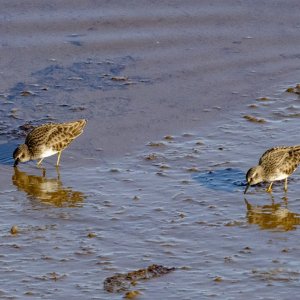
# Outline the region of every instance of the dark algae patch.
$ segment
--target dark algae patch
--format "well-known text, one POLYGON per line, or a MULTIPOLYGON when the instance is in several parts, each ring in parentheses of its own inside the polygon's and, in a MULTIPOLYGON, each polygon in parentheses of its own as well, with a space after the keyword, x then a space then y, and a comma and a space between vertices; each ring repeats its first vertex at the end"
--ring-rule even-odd
POLYGON ((250 115, 245 115, 242 117, 249 121, 255 123, 265 123, 266 121, 266 120, 262 118, 258 118, 254 116, 250 115))
POLYGON ((300 84, 296 84, 296 86, 294 87, 288 87, 286 90, 286 92, 290 93, 294 93, 300 95, 300 84))
POLYGON ((160 265, 153 264, 146 268, 122 274, 119 273, 111 277, 106 278, 104 282, 104 290, 111 293, 118 292, 123 292, 128 291, 132 287, 136 285, 137 281, 146 280, 159 277, 169 273, 175 270, 177 268, 171 267, 171 268, 160 265))

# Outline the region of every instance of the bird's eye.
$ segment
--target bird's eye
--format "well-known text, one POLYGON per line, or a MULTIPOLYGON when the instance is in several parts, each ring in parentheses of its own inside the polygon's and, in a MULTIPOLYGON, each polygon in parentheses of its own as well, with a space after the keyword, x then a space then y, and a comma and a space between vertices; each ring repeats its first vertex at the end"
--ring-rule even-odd
POLYGON ((25 154, 23 154, 22 153, 21 158, 25 158, 25 154))

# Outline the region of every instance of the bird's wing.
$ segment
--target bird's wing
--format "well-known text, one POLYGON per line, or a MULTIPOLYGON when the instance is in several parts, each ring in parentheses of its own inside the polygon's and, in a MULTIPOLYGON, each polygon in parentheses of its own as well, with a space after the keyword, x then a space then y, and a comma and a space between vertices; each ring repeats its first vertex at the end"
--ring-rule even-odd
POLYGON ((300 146, 297 146, 293 147, 288 151, 288 155, 286 156, 285 157, 283 162, 282 163, 282 169, 285 173, 290 174, 292 174, 297 168, 300 162, 300 146))
POLYGON ((271 161, 276 165, 281 165, 281 163, 286 159, 284 158, 288 157, 288 154, 290 147, 282 146, 283 147, 279 146, 281 147, 276 147, 269 149, 265 152, 263 154, 260 158, 259 163, 260 165, 265 163, 266 162, 271 161))
POLYGON ((47 142, 47 146, 52 148, 57 151, 60 151, 64 149, 76 138, 83 132, 83 129, 86 123, 85 120, 80 120, 78 121, 73 122, 58 124, 57 123, 54 129, 53 129, 49 135, 48 141, 47 142))
POLYGON ((28 134, 25 140, 25 144, 27 144, 28 148, 30 148, 42 145, 46 143, 51 135, 55 130, 55 125, 53 124, 44 124, 46 125, 42 125, 35 128, 28 134))
POLYGON ((298 166, 300 162, 300 146, 295 146, 293 147, 278 147, 270 149, 265 152, 260 159, 259 164, 268 166, 268 168, 272 168, 272 169, 276 170, 280 169, 283 172, 290 175, 291 174, 295 171, 298 166))
POLYGON ((52 148, 53 150, 60 151, 64 149, 77 137, 83 132, 83 129, 86 124, 86 120, 80 120, 72 122, 57 124, 51 123, 40 126, 33 129, 27 136, 25 142, 29 148, 44 145, 49 148, 52 148))

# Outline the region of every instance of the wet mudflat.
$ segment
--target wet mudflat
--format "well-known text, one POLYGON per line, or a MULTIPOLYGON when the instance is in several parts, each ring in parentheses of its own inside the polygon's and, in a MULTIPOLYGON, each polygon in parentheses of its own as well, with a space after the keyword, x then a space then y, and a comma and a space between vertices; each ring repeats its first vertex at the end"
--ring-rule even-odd
POLYGON ((1 278, 0 295, 2 299, 122 299, 130 289, 137 292, 132 296, 141 299, 249 299, 255 296, 266 299, 285 298, 298 294, 300 267, 298 260, 299 247, 300 181, 299 170, 290 178, 288 193, 283 192, 283 183, 275 183, 272 195, 265 192, 266 185, 253 187, 244 195, 245 173, 267 148, 277 145, 299 144, 299 122, 300 110, 298 88, 300 73, 298 69, 299 14, 288 7, 295 7, 297 2, 270 7, 262 1, 253 4, 197 2, 192 1, 177 5, 161 2, 146 2, 141 1, 121 7, 115 2, 106 3, 99 12, 95 3, 77 1, 77 7, 70 10, 69 1, 45 5, 34 3, 29 16, 23 4, 17 9, 8 1, 3 12, 1 55, 7 59, 1 61, 0 182, 0 262, 1 278), (54 157, 45 160, 44 169, 38 169, 33 162, 12 168, 11 152, 34 125, 50 121, 63 121, 83 117, 88 119, 86 130, 62 155, 61 166, 57 171, 54 157), (103 283, 118 273, 128 281, 123 290, 110 292, 103 283), (140 278, 132 278, 136 271, 154 266, 163 266, 157 270, 173 270, 161 276, 149 276, 142 271, 140 278))
POLYGON ((283 90, 272 94, 268 103, 254 99, 248 103, 256 103, 255 114, 259 117, 268 120, 265 124, 249 122, 243 118, 243 113, 250 113, 247 105, 241 112, 233 114, 226 124, 216 123, 215 131, 203 135, 193 132, 163 136, 160 140, 150 141, 139 150, 121 159, 104 163, 94 159, 94 167, 61 167, 58 174, 54 166, 55 160, 45 164, 46 174, 32 164, 22 165, 15 170, 8 165, 4 165, 7 174, 6 181, 2 182, 1 203, 2 234, 1 257, 2 272, 7 275, 2 291, 3 297, 16 298, 26 296, 62 299, 67 292, 75 297, 121 299, 124 293, 107 294, 103 286, 104 279, 115 274, 145 268, 153 263, 178 268, 173 272, 156 279, 140 281, 131 290, 139 291, 142 298, 163 297, 167 299, 222 298, 248 297, 257 292, 267 298, 275 292, 284 299, 285 292, 296 293, 299 279, 298 246, 297 242, 300 210, 299 193, 300 176, 296 174, 290 179, 288 193, 283 192, 283 183, 276 183, 272 194, 266 193, 264 185, 251 188, 248 194, 244 196, 244 172, 256 162, 263 149, 273 143, 271 139, 261 146, 258 140, 271 130, 276 133, 273 138, 282 142, 287 134, 296 139, 297 133, 297 119, 288 114, 292 106, 297 113, 298 95, 287 93, 283 90), (287 116, 270 118, 278 111, 286 112, 287 116), (13 234, 9 231, 13 225, 18 225, 18 233, 13 234), (14 278, 19 282, 17 288, 10 278, 14 278))

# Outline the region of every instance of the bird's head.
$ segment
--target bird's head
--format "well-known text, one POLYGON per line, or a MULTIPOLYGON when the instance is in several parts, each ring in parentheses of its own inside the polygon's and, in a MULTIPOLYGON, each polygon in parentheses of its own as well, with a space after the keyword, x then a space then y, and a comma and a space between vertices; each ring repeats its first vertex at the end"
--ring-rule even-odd
POLYGON ((26 144, 22 144, 18 146, 13 153, 13 157, 15 161, 14 163, 14 167, 18 165, 19 162, 25 162, 30 160, 30 156, 27 145, 26 144))
POLYGON ((253 167, 249 169, 246 175, 246 179, 247 183, 246 189, 245 189, 244 193, 245 195, 248 189, 251 185, 254 185, 263 181, 263 168, 259 165, 254 167, 253 167))

